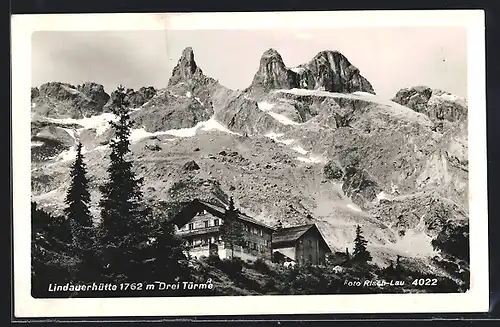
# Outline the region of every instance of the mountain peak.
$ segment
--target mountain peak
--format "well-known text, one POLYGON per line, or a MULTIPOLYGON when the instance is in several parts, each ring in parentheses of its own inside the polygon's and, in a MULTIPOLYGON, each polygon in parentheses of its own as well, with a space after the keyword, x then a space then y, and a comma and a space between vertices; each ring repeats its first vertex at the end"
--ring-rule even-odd
POLYGON ((263 58, 274 57, 279 57, 281 60, 281 56, 277 50, 273 48, 269 48, 264 52, 262 56, 263 58))
POLYGON ((331 50, 325 49, 326 50, 319 51, 315 56, 315 58, 318 57, 332 55, 339 55, 344 56, 339 51, 335 50, 331 50))
POLYGON ((259 68, 255 75, 251 85, 247 90, 260 90, 266 92, 273 89, 289 89, 293 88, 314 89, 323 89, 330 92, 349 93, 360 91, 374 93, 373 88, 369 82, 360 74, 359 69, 352 65, 346 57, 338 51, 334 50, 323 50, 317 53, 309 62, 290 69, 286 67, 281 56, 277 50, 273 48, 268 48, 261 57, 259 68))
POLYGON ((296 74, 288 69, 285 65, 281 56, 277 50, 273 48, 268 48, 262 55, 260 61, 259 68, 253 79, 252 83, 248 90, 260 90, 266 92, 273 89, 288 89, 297 87, 296 74))
POLYGON ((182 52, 181 57, 176 65, 173 70, 172 75, 170 79, 168 84, 169 86, 177 84, 180 82, 186 81, 194 78, 203 76, 202 70, 197 66, 193 49, 190 47, 186 47, 182 52))
POLYGON ((183 59, 194 62, 194 52, 192 48, 193 47, 186 47, 182 52, 181 60, 183 59))

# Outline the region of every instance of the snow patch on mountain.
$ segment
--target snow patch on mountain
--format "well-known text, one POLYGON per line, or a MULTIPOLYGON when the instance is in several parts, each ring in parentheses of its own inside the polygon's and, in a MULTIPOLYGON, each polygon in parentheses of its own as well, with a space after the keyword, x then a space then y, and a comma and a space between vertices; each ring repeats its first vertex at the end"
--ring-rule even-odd
POLYGON ((276 142, 281 143, 287 145, 289 145, 296 141, 294 140, 296 139, 289 139, 281 140, 279 139, 285 135, 281 133, 270 132, 264 135, 264 136, 272 139, 276 142))
POLYGON ((382 191, 376 195, 376 200, 377 202, 381 200, 393 200, 394 197, 388 194, 383 191, 382 191))
POLYGON ((259 109, 265 112, 279 122, 285 125, 300 125, 300 124, 292 120, 284 115, 269 111, 274 107, 274 104, 266 101, 262 101, 257 103, 259 109))
POLYGON ((77 131, 73 129, 63 128, 73 139, 76 143, 77 142, 78 134, 78 132, 77 131))
POLYGON ((198 130, 207 131, 218 131, 230 134, 237 135, 242 135, 232 131, 227 128, 213 118, 213 117, 206 121, 197 123, 194 127, 189 128, 173 129, 165 131, 151 132, 147 132, 144 128, 137 129, 133 129, 131 133, 130 138, 131 142, 137 142, 145 138, 153 136, 166 135, 170 135, 178 137, 192 137, 196 135, 198 130))
POLYGON ((356 205, 351 203, 350 203, 346 205, 346 207, 354 211, 360 212, 363 210, 356 205))
POLYGON ((271 110, 274 106, 274 104, 266 101, 262 101, 257 103, 259 109, 263 111, 267 111, 271 110))
POLYGON ((54 123, 65 124, 67 125, 72 124, 77 124, 82 126, 86 129, 92 128, 96 129, 96 134, 99 135, 103 133, 107 130, 109 126, 109 122, 116 120, 116 116, 111 113, 103 113, 103 114, 87 117, 80 119, 66 118, 62 119, 50 118, 45 118, 46 120, 54 123))
POLYGON ((288 69, 298 74, 302 73, 305 69, 304 67, 293 67, 288 69))
POLYGON ((319 163, 324 163, 328 162, 324 159, 320 157, 316 156, 310 156, 308 157, 297 157, 296 160, 306 163, 316 164, 319 163))
MULTIPOLYGON (((56 158, 57 161, 61 161, 63 162, 70 161, 75 159, 77 154, 76 146, 75 146, 59 154, 56 158)), ((84 147, 82 147, 81 152, 83 154, 87 153, 88 152, 86 148, 84 147)))
POLYGON ((313 90, 292 88, 294 89, 283 89, 272 91, 276 93, 285 93, 303 96, 319 96, 335 98, 340 98, 364 101, 379 104, 384 109, 391 113, 396 117, 412 122, 431 127, 433 125, 429 118, 424 114, 418 112, 377 95, 372 94, 368 95, 363 92, 358 92, 349 94, 343 93, 337 93, 319 90, 313 90))
POLYGON ((272 112, 268 112, 268 114, 276 120, 285 125, 300 125, 300 124, 281 114, 276 113, 272 112))
POLYGON ((230 134, 237 135, 241 136, 241 134, 230 130, 217 121, 212 117, 207 121, 200 124, 202 124, 201 129, 205 131, 210 131, 214 130, 224 132, 230 134))
POLYGON ((363 96, 375 96, 374 94, 366 92, 360 91, 356 91, 351 94, 353 94, 363 96))
POLYGON ((294 146, 296 147, 292 147, 292 151, 293 150, 300 153, 301 154, 305 155, 309 152, 308 151, 304 149, 300 146, 294 146))

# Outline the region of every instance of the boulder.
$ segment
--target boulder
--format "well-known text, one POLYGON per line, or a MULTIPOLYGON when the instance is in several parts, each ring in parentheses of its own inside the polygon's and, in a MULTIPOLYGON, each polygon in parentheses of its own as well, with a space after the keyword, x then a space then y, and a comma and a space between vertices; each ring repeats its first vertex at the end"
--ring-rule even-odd
POLYGON ((187 171, 191 171, 198 170, 200 169, 199 165, 193 160, 184 164, 183 169, 187 171))

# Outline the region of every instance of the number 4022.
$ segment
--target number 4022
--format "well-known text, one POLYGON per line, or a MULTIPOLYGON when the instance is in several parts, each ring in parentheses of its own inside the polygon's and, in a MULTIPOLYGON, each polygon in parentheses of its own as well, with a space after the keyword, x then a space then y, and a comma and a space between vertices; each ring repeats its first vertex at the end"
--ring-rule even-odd
POLYGON ((415 279, 412 283, 412 285, 421 286, 437 286, 437 279, 435 278, 431 279, 431 278, 422 278, 418 279, 415 279))

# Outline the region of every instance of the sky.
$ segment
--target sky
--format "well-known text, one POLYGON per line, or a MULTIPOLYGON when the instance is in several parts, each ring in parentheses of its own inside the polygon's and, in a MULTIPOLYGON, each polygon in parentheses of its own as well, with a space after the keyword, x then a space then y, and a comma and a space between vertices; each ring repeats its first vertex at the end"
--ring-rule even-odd
POLYGON ((466 29, 459 27, 357 27, 353 28, 282 30, 189 30, 142 31, 39 31, 32 34, 32 86, 38 86, 46 82, 55 81, 78 84, 89 80, 103 85, 108 94, 119 85, 136 89, 142 86, 166 87, 172 71, 185 47, 193 47, 196 62, 205 74, 214 78, 227 87, 234 89, 243 89, 249 86, 258 67, 262 53, 272 47, 280 53, 286 65, 292 67, 309 61, 319 52, 325 50, 339 50, 371 82, 377 94, 391 99, 399 89, 419 85, 425 85, 447 91, 463 97, 467 97, 467 50, 466 29))

